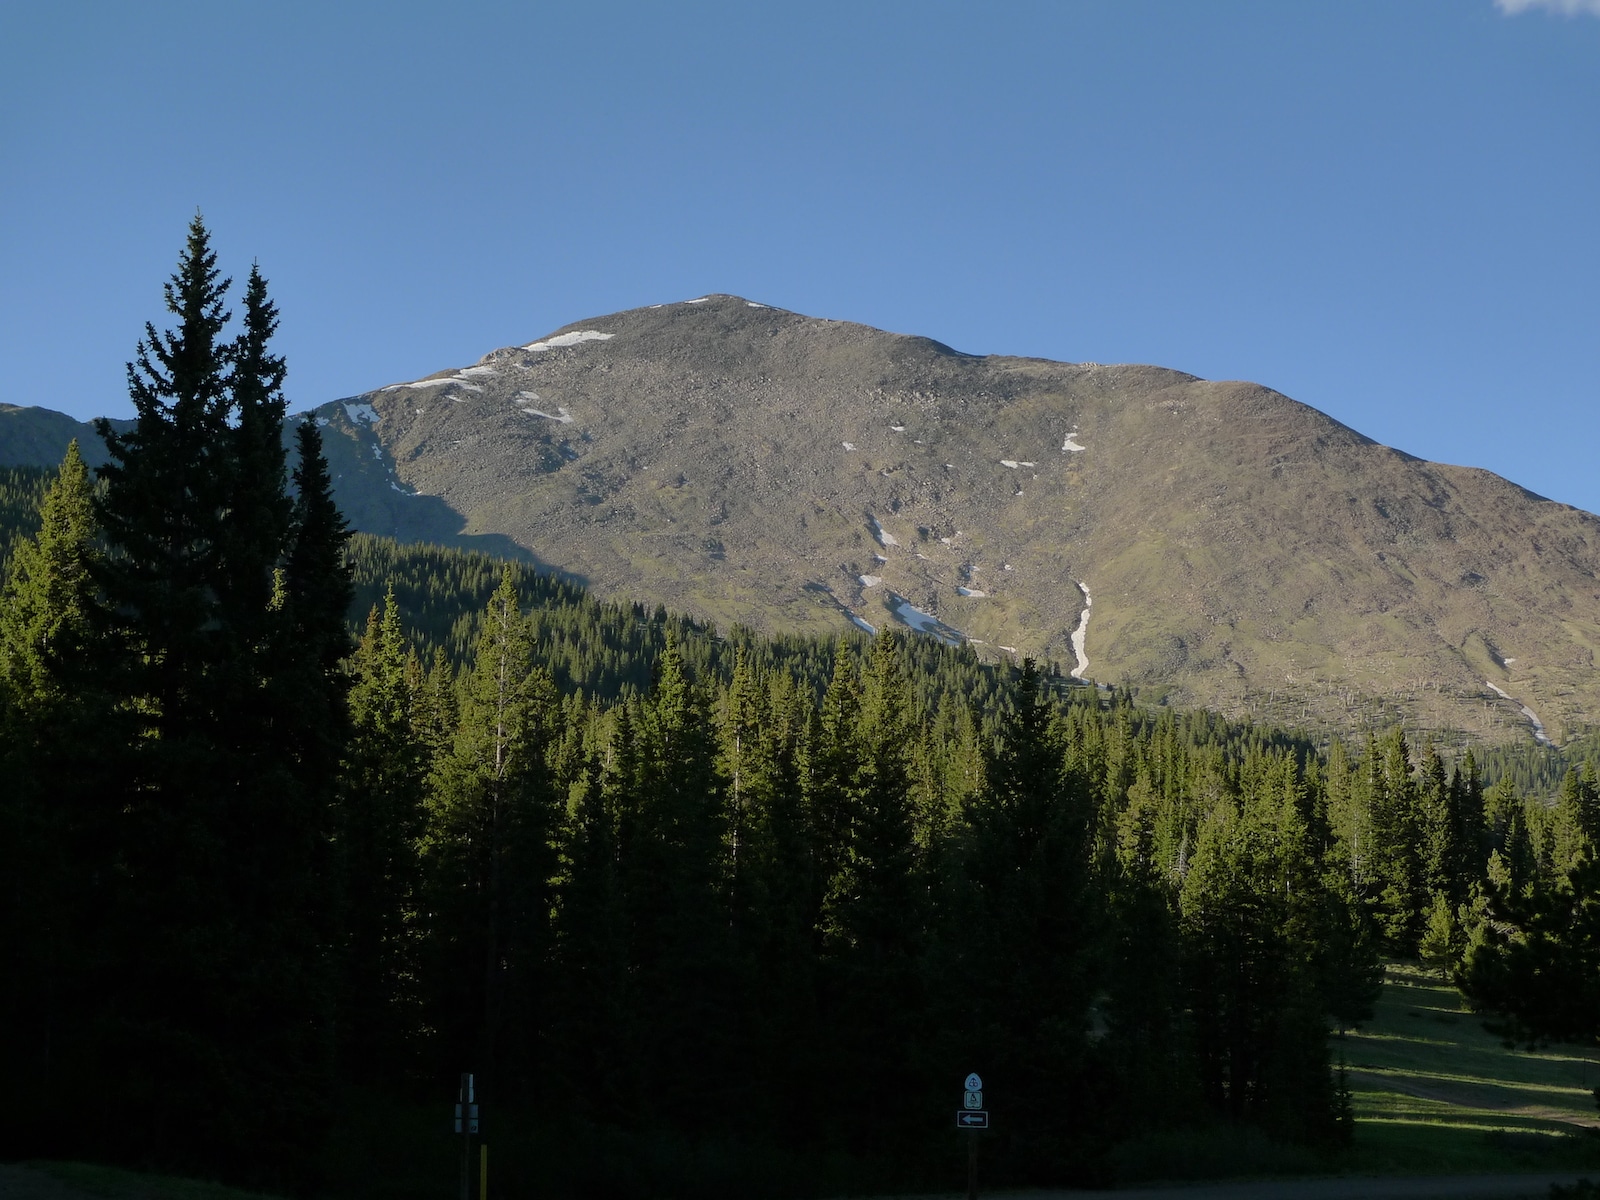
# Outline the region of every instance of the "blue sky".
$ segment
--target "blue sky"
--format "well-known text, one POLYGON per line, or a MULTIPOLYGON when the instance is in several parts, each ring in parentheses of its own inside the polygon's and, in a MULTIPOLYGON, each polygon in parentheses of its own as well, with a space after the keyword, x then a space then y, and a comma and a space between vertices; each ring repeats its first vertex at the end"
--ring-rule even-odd
POLYGON ((129 412, 121 369, 148 318, 161 322, 160 288, 197 206, 236 278, 258 258, 282 310, 291 403, 298 408, 471 361, 488 350, 616 309, 727 290, 794 310, 932 336, 967 351, 1162 364, 1210 378, 1256 379, 1418 456, 1488 467, 1550 497, 1600 511, 1600 0, 1341 0, 1325 3, 1088 0, 1038 4, 863 3, 729 4, 80 3, 0 2, 0 401, 51 406, 81 417, 129 412))

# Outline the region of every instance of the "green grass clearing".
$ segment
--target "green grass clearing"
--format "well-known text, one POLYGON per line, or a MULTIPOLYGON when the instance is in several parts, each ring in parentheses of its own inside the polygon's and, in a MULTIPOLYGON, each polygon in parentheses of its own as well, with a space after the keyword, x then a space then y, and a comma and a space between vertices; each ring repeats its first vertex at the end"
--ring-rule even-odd
POLYGON ((1391 963, 1371 1023, 1332 1041, 1335 1058, 1344 1055, 1357 1122, 1355 1159, 1360 1169, 1405 1172, 1485 1171, 1600 1166, 1600 1112, 1591 1089, 1600 1084, 1600 1062, 1593 1048, 1555 1045, 1532 1050, 1506 1047, 1449 983, 1416 964, 1391 963))

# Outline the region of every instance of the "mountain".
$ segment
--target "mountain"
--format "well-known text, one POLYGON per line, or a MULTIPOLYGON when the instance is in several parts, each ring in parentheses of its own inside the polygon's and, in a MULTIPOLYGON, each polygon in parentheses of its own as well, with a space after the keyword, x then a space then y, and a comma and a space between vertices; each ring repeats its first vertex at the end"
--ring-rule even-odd
POLYGON ((1600 518, 1535 495, 1487 471, 1430 463, 1378 444, 1321 413, 1258 384, 1210 381, 1156 367, 963 354, 939 343, 717 295, 597 317, 421 380, 399 382, 318 408, 344 509, 358 528, 399 538, 473 546, 534 561, 609 597, 662 605, 721 623, 820 633, 899 622, 992 654, 1037 655, 1093 681, 1137 687, 1141 697, 1326 728, 1357 728, 1400 720, 1427 732, 1564 740, 1600 721, 1594 650, 1600 638, 1600 518))
MULTIPOLYGON (((80 444, 80 451, 91 467, 99 465, 108 460, 104 445, 91 423, 78 421, 66 414, 35 406, 19 406, 0 403, 0 468, 22 466, 55 466, 61 461, 70 442, 76 438, 80 444)), ((124 432, 135 424, 130 420, 114 420, 110 423, 117 432, 124 432)))

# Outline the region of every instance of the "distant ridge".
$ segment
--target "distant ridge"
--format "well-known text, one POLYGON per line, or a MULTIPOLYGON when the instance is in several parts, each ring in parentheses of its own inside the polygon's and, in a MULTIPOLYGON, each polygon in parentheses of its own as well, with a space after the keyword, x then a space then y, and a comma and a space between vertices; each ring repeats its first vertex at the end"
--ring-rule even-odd
MULTIPOLYGON (((72 440, 76 438, 80 444, 80 451, 92 467, 107 461, 105 447, 91 423, 78 421, 66 414, 40 407, 25 407, 0 403, 0 467, 25 466, 53 466, 59 464, 72 440)), ((110 423, 120 432, 132 428, 132 420, 114 420, 110 423)))

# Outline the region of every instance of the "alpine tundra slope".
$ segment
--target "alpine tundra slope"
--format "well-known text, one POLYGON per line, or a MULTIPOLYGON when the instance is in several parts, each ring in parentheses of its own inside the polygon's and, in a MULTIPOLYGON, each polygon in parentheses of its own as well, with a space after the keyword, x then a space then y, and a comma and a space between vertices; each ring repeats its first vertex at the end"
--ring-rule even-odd
MULTIPOLYGON (((1208 381, 1165 368, 964 354, 932 340, 804 316, 733 296, 715 295, 592 318, 424 379, 395 382, 318 408, 342 506, 357 529, 529 557, 612 598, 683 610, 719 624, 824 634, 900 623, 990 655, 1031 655, 1060 664, 1061 674, 1139 689, 1141 697, 1326 728, 1359 728, 1403 719, 1411 728, 1560 743, 1600 721, 1594 650, 1600 642, 1600 518, 1533 494, 1485 470, 1432 463, 1378 444, 1320 412, 1255 383, 1208 381)), ((38 409, 0 411, 0 461, 12 430, 38 409)))

